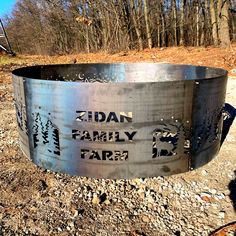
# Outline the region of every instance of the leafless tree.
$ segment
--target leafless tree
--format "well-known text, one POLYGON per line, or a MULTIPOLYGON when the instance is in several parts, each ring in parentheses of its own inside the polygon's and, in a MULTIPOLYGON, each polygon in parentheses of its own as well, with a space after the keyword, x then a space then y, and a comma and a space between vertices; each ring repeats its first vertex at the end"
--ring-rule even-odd
POLYGON ((136 49, 142 50, 145 48, 173 46, 181 45, 188 46, 201 46, 214 45, 229 46, 231 40, 236 40, 236 4, 234 0, 162 0, 158 1, 154 0, 82 0, 18 0, 12 15, 5 19, 7 32, 15 50, 21 53, 36 54, 62 54, 84 52, 95 52, 100 50, 113 51, 136 49))

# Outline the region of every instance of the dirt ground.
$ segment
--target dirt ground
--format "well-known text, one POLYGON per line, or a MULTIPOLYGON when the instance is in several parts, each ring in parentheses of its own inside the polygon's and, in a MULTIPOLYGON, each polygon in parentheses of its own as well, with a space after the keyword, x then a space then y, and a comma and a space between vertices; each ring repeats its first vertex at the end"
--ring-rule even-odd
POLYGON ((12 70, 21 66, 41 64, 108 62, 154 62, 201 65, 225 68, 229 71, 229 78, 226 101, 236 107, 236 45, 232 45, 231 49, 210 48, 166 48, 138 51, 121 52, 117 54, 99 53, 62 56, 26 56, 20 55, 14 58, 0 55, 0 193, 0 235, 110 235, 128 235, 132 236, 145 235, 157 236, 162 235, 207 235, 223 225, 231 222, 236 221, 236 150, 236 127, 234 123, 218 156, 211 162, 205 166, 192 172, 164 178, 160 177, 147 179, 121 180, 98 180, 53 173, 37 167, 24 156, 19 148, 18 136, 12 92, 11 75, 12 70))

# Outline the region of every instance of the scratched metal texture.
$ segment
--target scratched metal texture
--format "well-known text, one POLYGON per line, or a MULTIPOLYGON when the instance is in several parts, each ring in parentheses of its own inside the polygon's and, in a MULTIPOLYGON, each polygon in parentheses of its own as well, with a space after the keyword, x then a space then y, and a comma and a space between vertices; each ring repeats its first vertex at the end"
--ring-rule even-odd
POLYGON ((199 167, 210 161, 219 152, 223 118, 222 113, 225 98, 227 79, 227 71, 220 69, 186 65, 181 65, 146 63, 136 63, 132 64, 88 64, 35 66, 22 68, 13 71, 13 79, 15 102, 21 147, 23 153, 37 165, 50 170, 75 175, 99 178, 126 178, 163 176, 186 172, 199 167), (104 138, 94 139, 93 132, 102 132, 108 135, 104 138), (121 114, 127 114, 127 119, 123 117, 123 123, 120 117, 121 114), (95 119, 95 112, 100 115, 99 120, 95 119), (100 119, 102 115, 106 117, 104 121, 100 119), (127 134, 134 136, 129 139, 127 134), (107 117, 113 114, 112 119, 107 117), (107 140, 110 132, 111 138, 107 140), (91 116, 89 121, 89 111, 91 116))

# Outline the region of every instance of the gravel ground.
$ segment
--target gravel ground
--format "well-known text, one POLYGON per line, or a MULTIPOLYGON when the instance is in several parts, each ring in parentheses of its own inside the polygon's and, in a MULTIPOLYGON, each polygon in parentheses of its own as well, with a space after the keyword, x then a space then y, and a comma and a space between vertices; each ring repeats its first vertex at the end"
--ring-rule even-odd
MULTIPOLYGON (((197 170, 184 174, 175 175, 177 176, 126 180, 101 180, 79 177, 73 177, 63 174, 56 174, 37 167, 26 158, 20 151, 12 95, 12 88, 9 72, 0 71, 0 78, 8 83, 0 83, 0 169, 0 235, 83 235, 106 236, 121 235, 140 236, 179 235, 184 236, 197 235, 206 235, 223 225, 236 220, 236 203, 235 199, 236 193, 236 149, 235 143, 236 137, 236 124, 232 126, 230 132, 217 157, 207 165, 197 170)), ((236 79, 229 79, 227 94, 227 102, 236 106, 236 79)))

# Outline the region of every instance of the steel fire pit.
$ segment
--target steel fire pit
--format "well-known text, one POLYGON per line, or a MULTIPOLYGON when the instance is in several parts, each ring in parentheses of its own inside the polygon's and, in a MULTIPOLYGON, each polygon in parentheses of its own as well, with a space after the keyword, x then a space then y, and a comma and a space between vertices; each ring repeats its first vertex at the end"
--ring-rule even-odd
POLYGON ((88 64, 35 66, 22 68, 13 71, 13 79, 15 99, 21 146, 22 151, 37 165, 49 170, 76 175, 100 178, 125 178, 162 176, 175 174, 188 171, 199 167, 210 161, 218 152, 220 148, 223 118, 222 114, 225 98, 227 78, 227 70, 197 66, 145 63, 136 64, 88 64))

